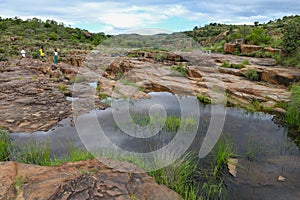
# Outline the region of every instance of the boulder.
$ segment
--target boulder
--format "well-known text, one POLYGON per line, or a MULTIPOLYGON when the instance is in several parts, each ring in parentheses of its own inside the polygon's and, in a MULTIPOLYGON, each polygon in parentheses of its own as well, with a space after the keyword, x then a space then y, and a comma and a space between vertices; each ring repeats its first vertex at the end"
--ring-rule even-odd
POLYGON ((236 44, 230 43, 225 43, 224 46, 224 52, 227 53, 233 54, 236 50, 237 46, 236 44))
POLYGON ((19 199, 33 200, 36 199, 46 199, 50 200, 63 199, 72 199, 76 200, 93 199, 118 199, 131 200, 129 199, 150 200, 158 200, 162 199, 171 200, 179 200, 183 199, 178 194, 162 185, 158 185, 153 178, 147 175, 144 171, 129 163, 105 159, 99 160, 95 159, 93 160, 81 161, 74 163, 66 163, 56 167, 47 167, 10 162, 4 162, 0 163, 0 200, 19 199))
POLYGON ((281 49, 278 49, 270 47, 264 47, 263 51, 264 49, 264 52, 268 52, 274 54, 279 53, 280 54, 281 53, 281 49))
POLYGON ((254 45, 241 44, 241 52, 244 53, 251 53, 262 49, 264 47, 260 46, 254 45))

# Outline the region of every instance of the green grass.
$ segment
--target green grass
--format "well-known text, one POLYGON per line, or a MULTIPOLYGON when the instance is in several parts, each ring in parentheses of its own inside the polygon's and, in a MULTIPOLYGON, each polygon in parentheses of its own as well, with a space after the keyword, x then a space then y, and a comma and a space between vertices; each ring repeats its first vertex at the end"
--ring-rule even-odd
POLYGON ((221 66, 221 67, 225 68, 229 68, 240 69, 245 68, 245 65, 243 64, 237 64, 229 63, 228 61, 224 61, 221 66))
POLYGON ((196 94, 197 99, 202 103, 207 104, 212 104, 211 100, 204 94, 196 94))
POLYGON ((187 67, 183 65, 177 65, 179 66, 175 66, 171 67, 171 71, 172 70, 179 73, 180 76, 187 77, 189 72, 189 71, 188 67, 187 67))
POLYGON ((250 62, 248 60, 244 60, 240 63, 243 65, 250 65, 250 62))
POLYGON ((74 162, 82 160, 92 159, 95 157, 88 152, 88 151, 76 148, 73 146, 69 147, 69 155, 62 159, 56 159, 55 156, 51 154, 49 143, 40 143, 32 141, 28 144, 18 147, 14 144, 9 136, 8 132, 4 130, 0 130, 0 162, 5 161, 14 161, 23 163, 28 164, 33 164, 43 166, 55 166, 67 162, 74 162))
POLYGON ((256 70, 254 69, 247 69, 243 74, 244 76, 250 80, 254 81, 258 81, 259 80, 259 76, 256 70))
POLYGON ((183 197, 183 199, 189 200, 193 200, 200 199, 200 197, 198 197, 198 191, 197 187, 195 187, 192 181, 192 177, 196 172, 198 163, 196 155, 195 155, 191 153, 174 162, 170 165, 164 168, 154 171, 147 173, 154 178, 157 183, 162 184, 166 186, 175 191, 183 197))
POLYGON ((22 176, 18 176, 14 182, 14 185, 13 183, 15 190, 16 188, 16 190, 19 195, 22 189, 21 188, 24 183, 23 177, 22 176))
POLYGON ((191 131, 195 126, 196 124, 196 120, 192 117, 186 116, 188 117, 183 117, 172 115, 167 116, 166 118, 162 116, 156 115, 155 117, 151 117, 147 115, 143 114, 133 114, 135 115, 131 115, 132 121, 126 122, 125 126, 128 123, 134 123, 140 126, 144 127, 148 126, 152 128, 152 127, 156 127, 158 124, 158 127, 162 127, 162 130, 167 132, 176 133, 180 127, 182 131, 187 132, 191 131))
POLYGON ((290 99, 290 102, 288 102, 287 107, 286 118, 286 122, 290 125, 294 127, 299 131, 300 131, 300 93, 300 85, 293 85, 291 88, 292 95, 290 99))
POLYGON ((9 153, 12 146, 12 141, 7 131, 3 130, 0 129, 0 162, 5 161, 9 161, 10 157, 10 153, 9 153))
POLYGON ((62 84, 61 83, 58 87, 58 88, 61 92, 65 92, 66 90, 66 85, 62 84))
POLYGON ((228 172, 227 165, 229 157, 230 158, 234 156, 236 156, 232 149, 233 149, 232 143, 227 139, 222 139, 221 137, 217 143, 216 147, 214 149, 211 153, 211 157, 210 168, 205 170, 201 169, 200 170, 200 176, 204 179, 202 184, 201 191, 201 198, 204 199, 210 200, 211 199, 223 199, 226 193, 226 187, 225 182, 228 172))

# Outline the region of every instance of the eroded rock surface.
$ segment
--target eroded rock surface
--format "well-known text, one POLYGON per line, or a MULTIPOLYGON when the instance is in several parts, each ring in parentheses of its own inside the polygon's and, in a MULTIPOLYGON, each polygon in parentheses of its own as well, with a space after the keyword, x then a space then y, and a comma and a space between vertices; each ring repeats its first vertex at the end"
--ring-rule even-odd
POLYGON ((64 64, 54 65, 50 63, 46 63, 35 60, 28 59, 24 59, 20 61, 14 61, 6 63, 2 63, 0 69, 1 70, 0 77, 0 126, 6 128, 10 131, 15 132, 29 132, 39 130, 48 130, 56 125, 56 123, 70 115, 71 107, 64 94, 68 90, 66 84, 66 77, 70 77, 75 76, 76 72, 72 67, 64 64))
POLYGON ((64 199, 83 200, 92 199, 123 200, 121 199, 158 200, 162 199, 171 200, 182 199, 178 194, 164 186, 159 185, 150 177, 140 169, 131 164, 119 161, 115 161, 104 159, 99 161, 95 160, 81 161, 74 163, 67 163, 57 167, 46 167, 10 162, 4 162, 0 163, 0 199, 5 200, 16 199, 37 200, 52 199, 50 200, 64 199), (19 180, 16 186, 16 180, 19 180))

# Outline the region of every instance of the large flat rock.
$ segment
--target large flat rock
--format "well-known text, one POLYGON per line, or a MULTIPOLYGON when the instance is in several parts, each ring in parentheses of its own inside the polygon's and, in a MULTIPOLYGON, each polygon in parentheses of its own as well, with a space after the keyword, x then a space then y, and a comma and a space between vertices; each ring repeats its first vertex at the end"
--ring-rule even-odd
POLYGON ((178 194, 162 185, 158 185, 155 181, 139 168, 132 164, 124 162, 106 159, 100 160, 95 159, 93 160, 81 161, 74 163, 66 163, 57 167, 46 167, 24 164, 13 162, 4 162, 0 163, 0 200, 18 199, 35 200, 42 200, 47 199, 51 200, 64 199, 82 200, 86 199, 105 199, 109 200, 113 199, 120 200, 124 199, 155 200, 159 200, 163 199, 170 200, 182 199, 178 194), (15 184, 18 180, 19 184, 15 184))

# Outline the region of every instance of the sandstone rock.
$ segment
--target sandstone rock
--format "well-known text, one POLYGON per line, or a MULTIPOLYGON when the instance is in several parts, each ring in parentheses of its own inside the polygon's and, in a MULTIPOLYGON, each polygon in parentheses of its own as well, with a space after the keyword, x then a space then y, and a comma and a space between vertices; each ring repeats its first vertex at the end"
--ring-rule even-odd
POLYGON ((236 44, 229 43, 225 43, 224 46, 224 52, 227 53, 233 54, 236 50, 237 47, 236 44))
POLYGON ((278 49, 270 47, 264 47, 263 51, 264 49, 264 52, 269 52, 273 54, 279 53, 280 54, 281 53, 281 49, 278 49))
POLYGON ((1 112, 0 119, 0 126, 5 128, 12 132, 27 132, 41 130, 48 130, 57 124, 60 120, 65 118, 71 114, 71 106, 70 102, 67 102, 63 93, 57 87, 65 82, 62 79, 62 73, 60 70, 60 63, 56 68, 58 69, 52 70, 52 64, 29 59, 22 59, 17 66, 17 61, 13 61, 6 64, 8 67, 13 65, 14 71, 8 71, 0 73, 0 80, 5 80, 5 77, 11 77, 4 82, 0 82, 0 108, 1 112), (61 114, 60 111, 64 111, 61 114))
POLYGON ((251 53, 259 50, 263 48, 262 46, 253 45, 241 44, 241 52, 244 53, 251 53))
POLYGON ((109 160, 99 161, 95 160, 81 161, 74 163, 66 163, 57 167, 46 167, 10 162, 4 162, 0 163, 0 200, 16 199, 19 194, 19 197, 27 200, 40 199, 76 199, 80 200, 85 199, 126 199, 130 200, 134 197, 141 200, 146 199, 160 200, 161 199, 178 200, 182 199, 177 193, 163 186, 158 185, 155 181, 144 172, 133 165, 124 164, 131 167, 131 171, 121 171, 113 166, 122 166, 125 162, 114 161, 110 160, 107 164, 103 164, 109 160), (21 179, 20 191, 18 195, 14 184, 17 179, 21 179))

